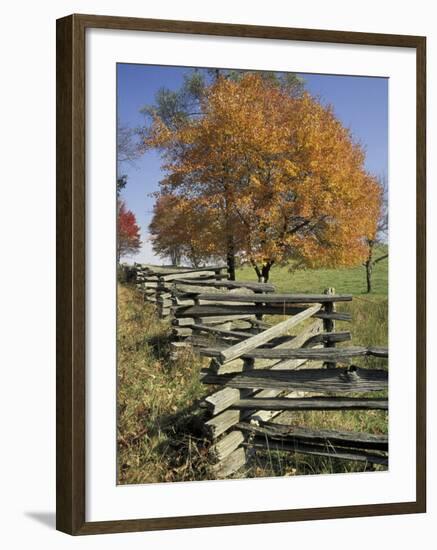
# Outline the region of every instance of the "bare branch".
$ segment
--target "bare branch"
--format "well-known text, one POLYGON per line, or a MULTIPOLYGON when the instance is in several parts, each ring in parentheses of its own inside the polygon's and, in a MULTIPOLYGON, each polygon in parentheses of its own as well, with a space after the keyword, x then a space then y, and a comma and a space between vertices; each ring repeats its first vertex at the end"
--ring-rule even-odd
POLYGON ((385 259, 390 255, 388 253, 378 258, 373 261, 373 264, 375 264, 385 259))

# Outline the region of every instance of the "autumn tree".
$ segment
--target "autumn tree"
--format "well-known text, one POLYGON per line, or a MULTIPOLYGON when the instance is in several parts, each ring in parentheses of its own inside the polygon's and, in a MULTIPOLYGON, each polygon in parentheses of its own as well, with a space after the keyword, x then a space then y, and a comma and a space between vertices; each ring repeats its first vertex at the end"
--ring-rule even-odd
POLYGON ((377 250, 377 246, 387 242, 388 234, 388 185, 386 176, 383 176, 378 179, 378 183, 380 187, 380 194, 381 198, 379 214, 377 224, 374 232, 366 236, 365 241, 367 248, 367 256, 364 263, 366 274, 366 281, 367 293, 372 292, 372 280, 373 270, 376 264, 388 258, 388 252, 383 252, 375 257, 375 251, 377 250))
POLYGON ((159 196, 155 195, 155 201, 153 209, 153 216, 152 221, 149 225, 149 232, 153 250, 155 254, 162 258, 169 258, 172 265, 179 265, 182 259, 184 243, 182 241, 178 224, 180 218, 177 209, 178 197, 167 194, 159 196))
POLYGON ((307 267, 356 265, 366 258, 365 236, 374 234, 380 203, 379 185, 364 169, 364 153, 337 119, 331 108, 323 106, 307 93, 291 94, 285 88, 255 74, 245 74, 240 79, 218 78, 206 88, 197 103, 198 116, 169 125, 157 112, 145 140, 146 146, 161 148, 166 176, 160 183, 163 191, 185 200, 185 208, 207 207, 211 215, 197 218, 205 225, 196 237, 201 249, 209 245, 211 255, 227 255, 236 255, 253 266, 260 280, 267 281, 272 264, 293 261, 294 266, 307 267), (214 239, 207 229, 214 217, 214 239))
POLYGON ((136 222, 136 218, 132 211, 127 209, 124 201, 118 200, 117 232, 117 261, 119 261, 122 256, 137 254, 141 248, 140 229, 136 222))
POLYGON ((169 258, 174 266, 186 261, 196 268, 202 263, 217 259, 216 251, 220 247, 217 241, 216 222, 213 211, 201 200, 188 199, 173 194, 157 192, 155 196, 155 201, 152 220, 149 226, 149 230, 153 249, 156 254, 163 258, 169 258))
MULTIPOLYGON (((247 71, 231 69, 195 69, 194 71, 185 75, 182 86, 179 90, 170 90, 166 88, 162 88, 157 92, 154 105, 145 105, 142 111, 146 118, 154 121, 158 119, 169 129, 175 132, 182 128, 186 125, 196 121, 200 117, 204 116, 204 107, 211 84, 220 80, 226 80, 237 83, 244 79, 250 74, 256 74, 257 78, 268 83, 270 87, 280 89, 283 93, 292 97, 299 97, 304 92, 304 79, 293 73, 280 73, 269 71, 259 71, 252 73, 247 71)), ((225 211, 224 215, 228 229, 225 243, 221 243, 220 249, 226 248, 221 257, 226 258, 230 279, 235 279, 236 257, 238 250, 235 235, 232 228, 236 221, 232 211, 232 206, 225 196, 223 207, 225 211)), ((150 143, 150 127, 146 125, 142 132, 142 136, 145 144, 150 143)), ((203 250, 199 250, 197 255, 204 256, 203 250)), ((196 208, 200 207, 197 203, 196 208)))

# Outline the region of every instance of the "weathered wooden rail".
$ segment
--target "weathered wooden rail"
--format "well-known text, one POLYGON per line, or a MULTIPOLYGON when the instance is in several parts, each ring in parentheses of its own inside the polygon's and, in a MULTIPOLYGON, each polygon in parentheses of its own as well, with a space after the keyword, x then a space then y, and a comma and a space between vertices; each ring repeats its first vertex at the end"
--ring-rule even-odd
POLYGON ((246 422, 237 424, 237 428, 250 433, 256 436, 267 437, 272 440, 290 443, 299 442, 309 444, 313 443, 322 444, 327 440, 334 445, 344 447, 348 447, 352 445, 356 449, 379 450, 384 451, 388 451, 388 437, 385 435, 376 435, 364 433, 350 432, 343 432, 332 430, 318 430, 266 422, 261 426, 254 425, 246 422))
MULTIPOLYGON (((246 305, 237 306, 217 305, 205 306, 187 305, 189 307, 181 308, 175 312, 175 317, 190 317, 195 318, 200 317, 204 318, 214 316, 235 315, 233 316, 250 315, 295 315, 306 309, 287 305, 282 305, 271 304, 267 306, 262 305, 258 306, 246 305)), ((316 318, 343 321, 351 321, 351 314, 338 312, 330 313, 321 311, 314 315, 316 318)))
POLYGON ((284 389, 323 392, 365 392, 386 390, 388 386, 388 371, 382 370, 359 369, 354 368, 352 372, 349 368, 335 368, 331 372, 324 369, 304 369, 296 371, 284 370, 255 370, 240 374, 225 374, 219 375, 203 371, 201 379, 204 384, 221 385, 231 388, 252 389, 260 388, 267 389, 284 389))
POLYGON ((388 410, 388 400, 383 398, 370 399, 330 397, 286 398, 255 398, 240 399, 231 406, 232 409, 259 409, 277 411, 284 411, 289 410, 293 411, 306 410, 388 410))

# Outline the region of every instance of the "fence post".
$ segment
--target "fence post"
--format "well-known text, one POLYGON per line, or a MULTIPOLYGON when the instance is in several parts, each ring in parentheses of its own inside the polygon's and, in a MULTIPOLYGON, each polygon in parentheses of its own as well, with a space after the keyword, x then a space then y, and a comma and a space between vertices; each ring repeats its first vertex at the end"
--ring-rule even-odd
MULTIPOLYGON (((335 331, 335 321, 332 319, 323 319, 323 326, 324 332, 330 333, 335 331)), ((327 313, 335 313, 335 302, 327 302, 324 307, 324 311, 327 313)), ((335 295, 335 288, 330 287, 324 290, 324 294, 329 295, 335 295)), ((329 362, 325 362, 324 365, 325 368, 336 368, 336 363, 329 362)), ((331 342, 327 341, 323 346, 327 348, 332 348, 336 346, 335 342, 331 342)))

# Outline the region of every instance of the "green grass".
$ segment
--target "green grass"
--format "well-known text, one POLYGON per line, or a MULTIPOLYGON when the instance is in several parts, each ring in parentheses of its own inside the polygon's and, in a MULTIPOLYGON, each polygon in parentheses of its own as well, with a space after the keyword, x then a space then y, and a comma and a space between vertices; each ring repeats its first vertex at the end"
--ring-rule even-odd
MULTIPOLYGON (((200 359, 189 352, 175 363, 169 362, 169 323, 157 319, 153 306, 143 303, 142 297, 132 288, 120 284, 118 298, 118 483, 122 484, 212 479, 208 455, 208 444, 202 434, 202 418, 198 408, 199 400, 211 390, 199 382, 200 359)), ((355 296, 352 302, 338 304, 338 310, 352 312, 352 323, 337 322, 337 330, 352 330, 352 344, 363 345, 386 346, 388 337, 387 259, 376 265, 374 272, 374 292, 365 295, 365 268, 329 270, 322 269, 290 272, 287 267, 273 267, 270 280, 280 292, 305 292, 318 293, 329 287, 334 287, 338 293, 350 293, 355 296)), ((364 471, 367 464, 272 450, 268 452, 257 452, 247 470, 239 472, 232 477, 256 477, 364 471)), ((387 414, 383 411, 313 411, 300 413, 284 413, 279 418, 280 422, 308 427, 369 432, 378 434, 387 432, 388 426, 387 414)), ((387 361, 375 358, 357 358, 356 364, 370 368, 386 368, 387 361)), ((257 280, 253 269, 244 267, 238 270, 237 280, 257 280)), ((279 318, 271 318, 272 323, 279 318)))
MULTIPOLYGON (((372 299, 387 296, 388 258, 375 264, 373 275, 373 289, 371 294, 366 294, 366 275, 364 266, 341 269, 301 269, 293 271, 287 266, 273 266, 270 272, 269 283, 274 284, 278 292, 323 292, 324 288, 334 287, 337 293, 349 293, 355 296, 365 295, 372 299)), ((242 266, 237 271, 237 280, 256 281, 257 279, 254 269, 250 266, 242 266)), ((380 246, 375 252, 375 258, 386 253, 387 246, 380 246)))

